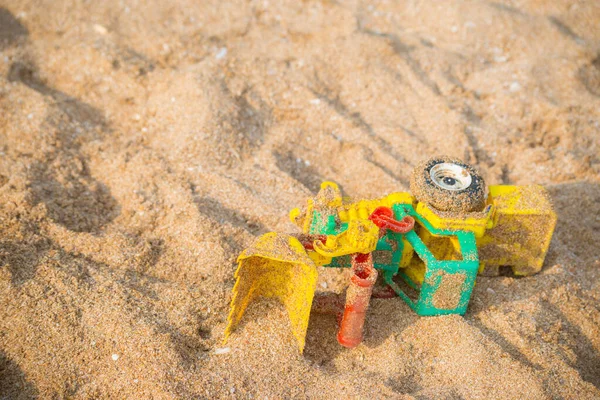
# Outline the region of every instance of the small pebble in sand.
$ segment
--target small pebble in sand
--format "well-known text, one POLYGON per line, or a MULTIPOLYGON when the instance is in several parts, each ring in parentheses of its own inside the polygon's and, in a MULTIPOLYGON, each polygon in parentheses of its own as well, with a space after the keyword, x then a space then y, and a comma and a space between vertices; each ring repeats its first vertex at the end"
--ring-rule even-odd
POLYGON ((103 26, 98 24, 94 24, 93 27, 94 31, 102 35, 103 35, 107 34, 108 30, 103 26))
POLYGON ((223 354, 229 353, 230 352, 230 348, 228 347, 224 347, 226 348, 219 348, 215 349, 214 353, 218 355, 223 354))
POLYGON ((513 92, 517 92, 521 90, 521 86, 518 82, 514 81, 516 82, 512 82, 509 87, 509 91, 515 93, 513 92))
POLYGON ((219 60, 224 59, 227 54, 228 49, 224 47, 220 49, 219 49, 215 56, 216 59, 219 60))
POLYGON ((119 359, 119 355, 117 354, 112 354, 112 356, 111 356, 113 361, 117 361, 119 359))

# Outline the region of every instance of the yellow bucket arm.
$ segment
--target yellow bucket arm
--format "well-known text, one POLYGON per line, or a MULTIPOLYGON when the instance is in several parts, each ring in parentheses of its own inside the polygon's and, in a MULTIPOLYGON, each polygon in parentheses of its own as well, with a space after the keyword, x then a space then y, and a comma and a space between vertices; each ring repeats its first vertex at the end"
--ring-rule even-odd
POLYGON ((278 298, 285 306, 289 315, 292 332, 298 343, 299 348, 302 353, 305 343, 305 338, 318 274, 314 261, 309 257, 299 240, 291 236, 272 232, 259 237, 252 247, 245 250, 238 258, 238 268, 235 274, 236 278, 228 321, 225 333, 225 341, 239 323, 248 305, 258 296, 278 298))

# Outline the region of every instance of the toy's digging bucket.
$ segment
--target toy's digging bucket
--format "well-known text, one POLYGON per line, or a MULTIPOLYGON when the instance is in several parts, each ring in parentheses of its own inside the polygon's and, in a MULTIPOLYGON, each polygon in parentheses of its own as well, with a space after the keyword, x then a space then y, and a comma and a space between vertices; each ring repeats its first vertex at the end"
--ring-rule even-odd
POLYGON ((225 336, 225 340, 240 321, 248 305, 258 296, 278 298, 285 306, 288 312, 293 334, 297 340, 300 352, 303 351, 308 324, 317 278, 317 270, 315 264, 308 256, 302 244, 295 237, 274 233, 267 233, 257 239, 253 246, 244 251, 238 258, 238 268, 235 275, 236 279, 225 336))

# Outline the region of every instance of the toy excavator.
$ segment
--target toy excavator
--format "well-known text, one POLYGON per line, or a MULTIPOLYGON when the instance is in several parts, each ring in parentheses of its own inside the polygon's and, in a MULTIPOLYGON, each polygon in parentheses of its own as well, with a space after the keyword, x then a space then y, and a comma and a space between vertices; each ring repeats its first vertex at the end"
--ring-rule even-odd
POLYGON ((249 303, 259 296, 279 298, 286 307, 294 336, 302 353, 317 280, 317 266, 332 268, 351 268, 352 274, 347 291, 337 338, 341 345, 351 348, 362 342, 364 319, 379 274, 389 294, 400 296, 419 315, 465 314, 477 274, 498 275, 499 267, 511 266, 514 274, 522 276, 537 273, 542 267, 556 223, 556 217, 545 188, 537 185, 525 186, 498 185, 487 188, 483 179, 473 167, 457 159, 443 156, 427 160, 416 167, 411 178, 410 187, 412 194, 404 192, 393 193, 379 199, 353 202, 343 197, 336 183, 324 182, 316 197, 309 199, 303 211, 297 208, 291 211, 289 218, 303 230, 301 234, 266 233, 239 256, 228 324, 225 334, 226 339, 240 321, 249 303))

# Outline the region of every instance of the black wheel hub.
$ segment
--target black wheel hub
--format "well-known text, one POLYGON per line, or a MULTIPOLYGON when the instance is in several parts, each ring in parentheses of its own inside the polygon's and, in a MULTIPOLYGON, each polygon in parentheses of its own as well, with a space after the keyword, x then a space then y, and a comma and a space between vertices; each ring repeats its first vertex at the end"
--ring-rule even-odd
POLYGON ((456 184, 456 180, 454 178, 450 177, 444 177, 443 180, 444 183, 448 185, 452 186, 456 184))

